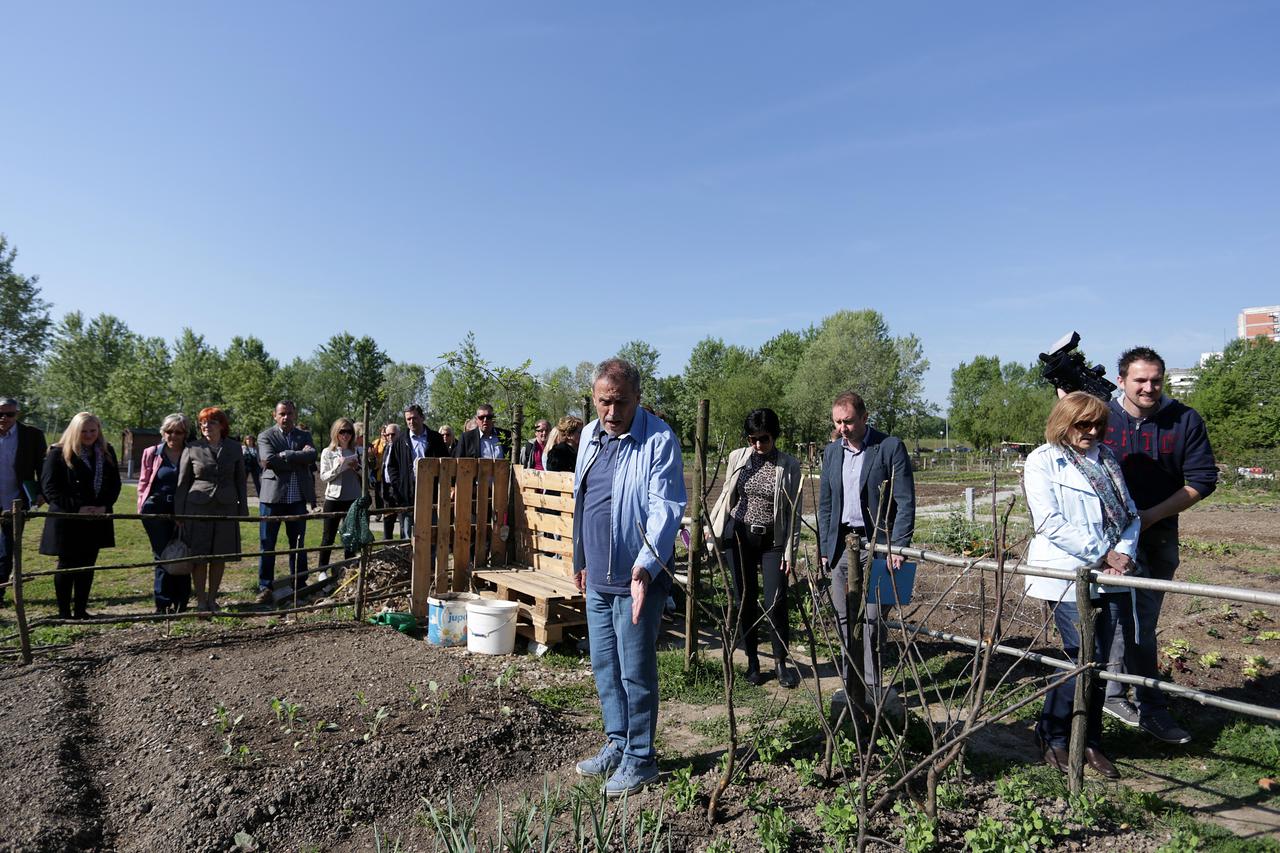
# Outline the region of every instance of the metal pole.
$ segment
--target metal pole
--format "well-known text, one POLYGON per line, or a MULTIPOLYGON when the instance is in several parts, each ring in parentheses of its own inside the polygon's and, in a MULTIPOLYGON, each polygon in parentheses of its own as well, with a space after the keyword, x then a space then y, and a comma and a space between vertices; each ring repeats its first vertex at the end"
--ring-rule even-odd
MULTIPOLYGON (((1076 677, 1071 722, 1068 762, 1068 787, 1071 794, 1079 794, 1083 789, 1083 771, 1088 734, 1088 724, 1093 674, 1091 667, 1082 670, 1076 677)), ((1078 614, 1079 644, 1077 654, 1077 665, 1092 660, 1095 654, 1094 643, 1096 619, 1090 594, 1089 567, 1078 570, 1076 584, 1076 602, 1078 614)))
POLYGON ((685 671, 690 670, 697 646, 698 625, 696 603, 700 573, 705 552, 702 527, 703 497, 706 469, 706 439, 709 417, 709 399, 700 399, 698 406, 695 430, 694 463, 692 478, 691 518, 688 579, 686 586, 685 625, 685 671))
POLYGON ((32 655, 29 630, 25 612, 23 593, 22 562, 22 545, 24 525, 24 509, 20 499, 15 499, 12 504, 12 514, 11 525, 13 533, 12 539, 13 555, 12 583, 15 618, 18 625, 21 654, 24 664, 32 664, 32 655))

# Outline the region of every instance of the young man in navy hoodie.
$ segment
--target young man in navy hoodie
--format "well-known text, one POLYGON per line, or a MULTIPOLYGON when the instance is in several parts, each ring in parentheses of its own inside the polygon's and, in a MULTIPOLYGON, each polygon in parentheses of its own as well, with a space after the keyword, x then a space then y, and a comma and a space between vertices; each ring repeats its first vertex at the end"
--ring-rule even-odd
MULTIPOLYGON (((1149 577, 1170 581, 1179 563, 1178 515, 1214 491, 1218 473, 1204 422, 1195 410, 1162 394, 1165 362, 1153 349, 1138 346, 1122 354, 1118 364, 1121 395, 1111 401, 1105 442, 1120 460, 1126 483, 1143 520, 1136 561, 1149 577)), ((1136 707, 1125 698, 1126 685, 1108 681, 1104 710, 1129 726, 1139 727, 1164 743, 1183 744, 1192 738, 1170 715, 1164 693, 1150 688, 1135 687, 1136 707)), ((1156 630, 1164 592, 1135 589, 1138 642, 1118 631, 1111 649, 1109 670, 1118 671, 1124 660, 1131 674, 1157 678, 1156 630)))

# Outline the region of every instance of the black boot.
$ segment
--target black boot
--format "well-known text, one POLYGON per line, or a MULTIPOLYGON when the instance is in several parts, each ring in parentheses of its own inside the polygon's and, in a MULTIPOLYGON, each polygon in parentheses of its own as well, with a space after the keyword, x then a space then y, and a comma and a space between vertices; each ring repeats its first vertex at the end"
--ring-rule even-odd
POLYGON ((784 662, 776 665, 776 675, 779 686, 788 689, 793 689, 797 687, 799 683, 799 678, 798 674, 793 666, 789 666, 784 662))
POLYGON ((745 679, 750 683, 758 686, 764 683, 764 676, 761 674, 758 657, 751 654, 748 658, 748 666, 745 675, 745 679))

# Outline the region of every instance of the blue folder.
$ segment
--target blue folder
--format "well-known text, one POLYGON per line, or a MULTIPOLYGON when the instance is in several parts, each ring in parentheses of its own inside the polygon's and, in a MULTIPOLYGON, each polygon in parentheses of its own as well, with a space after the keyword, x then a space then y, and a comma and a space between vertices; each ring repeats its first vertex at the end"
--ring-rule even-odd
POLYGON ((867 590, 867 603, 887 606, 908 604, 911 600, 917 565, 911 562, 904 562, 896 572, 890 571, 885 558, 877 558, 873 562, 867 590))

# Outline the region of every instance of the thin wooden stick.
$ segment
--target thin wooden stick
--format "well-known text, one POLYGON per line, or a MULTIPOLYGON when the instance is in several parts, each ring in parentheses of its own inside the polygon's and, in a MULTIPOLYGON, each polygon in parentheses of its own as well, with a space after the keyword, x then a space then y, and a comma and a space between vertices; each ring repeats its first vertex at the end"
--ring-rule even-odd
POLYGON ((13 506, 12 531, 13 552, 12 559, 13 603, 18 629, 21 654, 24 665, 32 664, 32 654, 29 627, 27 622, 23 595, 22 548, 24 525, 24 516, 20 499, 14 499, 13 506))

